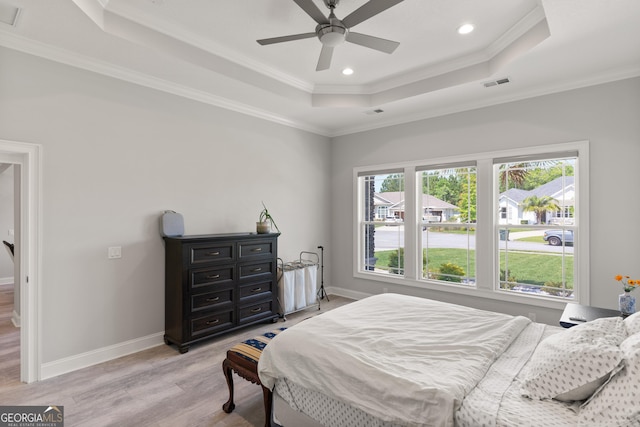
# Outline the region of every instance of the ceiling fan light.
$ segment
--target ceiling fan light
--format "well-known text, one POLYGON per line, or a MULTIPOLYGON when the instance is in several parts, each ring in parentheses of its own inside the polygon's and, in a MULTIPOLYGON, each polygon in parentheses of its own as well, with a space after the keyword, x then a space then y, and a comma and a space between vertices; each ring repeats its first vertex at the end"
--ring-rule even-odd
POLYGON ((457 30, 459 34, 467 34, 471 33, 474 29, 474 26, 471 24, 463 24, 457 30))
POLYGON ((334 25, 329 25, 325 26, 318 26, 316 32, 319 39, 324 46, 330 47, 334 47, 344 42, 346 37, 347 31, 345 27, 334 25))

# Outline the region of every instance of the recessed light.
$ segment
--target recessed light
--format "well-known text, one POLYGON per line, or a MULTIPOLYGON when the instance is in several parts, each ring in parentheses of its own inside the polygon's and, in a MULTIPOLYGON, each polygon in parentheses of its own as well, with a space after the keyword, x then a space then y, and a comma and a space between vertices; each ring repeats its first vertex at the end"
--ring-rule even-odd
POLYGON ((352 75, 354 72, 354 70, 350 68, 346 68, 342 70, 342 74, 345 75, 352 75))
POLYGON ((471 24, 462 24, 458 29, 458 33, 461 34, 466 34, 470 33, 474 30, 474 26, 471 24))

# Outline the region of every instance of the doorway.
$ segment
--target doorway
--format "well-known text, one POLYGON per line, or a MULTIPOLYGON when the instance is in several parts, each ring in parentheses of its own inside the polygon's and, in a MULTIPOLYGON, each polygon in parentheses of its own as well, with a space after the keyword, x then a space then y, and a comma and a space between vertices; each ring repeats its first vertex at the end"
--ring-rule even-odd
POLYGON ((41 236, 41 193, 41 149, 40 145, 0 140, 0 163, 11 164, 14 170, 15 189, 14 194, 15 213, 14 218, 14 291, 19 307, 13 307, 20 315, 20 335, 19 339, 20 355, 20 381, 29 383, 40 380, 40 354, 39 341, 40 321, 40 292, 41 262, 40 258, 41 236))

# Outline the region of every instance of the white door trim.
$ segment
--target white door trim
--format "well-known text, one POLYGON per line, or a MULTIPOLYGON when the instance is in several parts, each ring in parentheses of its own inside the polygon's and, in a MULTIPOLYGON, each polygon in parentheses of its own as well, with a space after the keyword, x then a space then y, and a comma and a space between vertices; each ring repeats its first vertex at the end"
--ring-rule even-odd
POLYGON ((42 146, 34 144, 4 140, 0 140, 0 161, 8 163, 19 164, 21 168, 20 181, 20 277, 15 277, 20 293, 21 332, 20 339, 20 353, 21 381, 30 383, 41 379, 41 339, 40 335, 41 327, 41 281, 42 203, 41 191, 42 185, 42 165, 41 160, 42 146))

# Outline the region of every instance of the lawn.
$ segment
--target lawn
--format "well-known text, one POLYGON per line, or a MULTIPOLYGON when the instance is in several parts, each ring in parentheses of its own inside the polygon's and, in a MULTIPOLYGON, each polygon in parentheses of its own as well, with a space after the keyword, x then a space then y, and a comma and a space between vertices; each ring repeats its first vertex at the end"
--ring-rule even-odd
MULTIPOLYGON (((510 251, 508 261, 510 277, 519 283, 542 286, 547 282, 562 283, 562 257, 553 254, 530 252, 522 253, 510 251)), ((431 271, 436 271, 443 263, 451 263, 462 267, 467 274, 467 251, 463 249, 443 249, 430 249, 429 254, 429 267, 431 271)), ((376 268, 388 269, 390 257, 398 254, 396 250, 376 252, 377 261, 376 268)), ((568 288, 573 288, 573 256, 565 256, 566 283, 568 288)), ((471 251, 470 267, 471 271, 475 268, 475 252, 471 251)), ((501 253, 500 269, 504 271, 505 265, 504 253, 501 253)), ((470 277, 476 276, 472 272, 470 277)))

